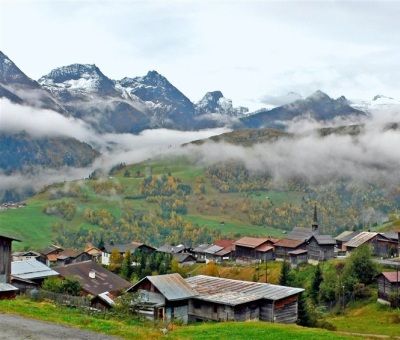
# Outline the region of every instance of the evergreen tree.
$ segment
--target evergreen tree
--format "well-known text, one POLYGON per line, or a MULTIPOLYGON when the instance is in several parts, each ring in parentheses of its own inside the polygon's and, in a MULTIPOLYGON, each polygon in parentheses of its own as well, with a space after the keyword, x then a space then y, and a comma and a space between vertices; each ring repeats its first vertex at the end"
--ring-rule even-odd
POLYGON ((289 285, 290 281, 290 265, 285 259, 284 262, 283 261, 279 280, 279 285, 285 286, 289 285))
POLYGON ((121 274, 125 279, 129 280, 132 274, 132 260, 130 250, 126 251, 124 258, 122 262, 121 269, 121 274))
POLYGON ((314 303, 317 304, 319 299, 320 286, 323 280, 322 273, 321 269, 319 264, 318 264, 315 270, 313 278, 311 284, 311 290, 310 295, 314 303))
POLYGON ((97 247, 98 249, 103 250, 105 246, 103 238, 103 236, 101 236, 100 240, 97 247))
POLYGON ((298 317, 297 324, 303 326, 310 327, 314 324, 307 305, 306 299, 304 295, 304 293, 303 293, 299 295, 298 300, 298 317))

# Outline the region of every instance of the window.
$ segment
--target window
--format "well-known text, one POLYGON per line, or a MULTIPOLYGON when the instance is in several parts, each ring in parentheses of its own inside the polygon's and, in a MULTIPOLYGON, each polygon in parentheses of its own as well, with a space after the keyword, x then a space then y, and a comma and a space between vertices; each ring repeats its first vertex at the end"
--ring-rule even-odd
POLYGON ((218 305, 215 304, 213 307, 213 312, 216 313, 218 312, 218 305))

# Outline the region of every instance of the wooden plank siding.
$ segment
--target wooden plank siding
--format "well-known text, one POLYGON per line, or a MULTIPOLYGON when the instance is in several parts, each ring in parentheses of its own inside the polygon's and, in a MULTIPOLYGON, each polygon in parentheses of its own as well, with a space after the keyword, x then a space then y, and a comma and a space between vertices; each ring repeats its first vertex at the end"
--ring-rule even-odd
POLYGON ((11 271, 11 244, 12 240, 0 236, 0 282, 3 283, 10 283, 11 271))

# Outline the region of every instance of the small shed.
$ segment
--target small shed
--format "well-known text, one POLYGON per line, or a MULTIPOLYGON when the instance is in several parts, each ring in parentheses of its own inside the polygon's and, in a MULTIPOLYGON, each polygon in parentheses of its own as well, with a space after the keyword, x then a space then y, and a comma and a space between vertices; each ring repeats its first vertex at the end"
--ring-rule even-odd
POLYGON ((382 301, 387 303, 391 303, 391 298, 394 294, 399 300, 400 294, 400 272, 383 272, 379 275, 377 279, 378 283, 378 301, 382 301))
POLYGON ((188 266, 192 265, 196 263, 196 259, 192 254, 186 253, 176 253, 178 254, 173 254, 173 258, 177 260, 178 263, 182 266, 188 266))
POLYGON ((289 257, 291 266, 293 267, 297 267, 299 264, 308 262, 308 251, 305 249, 299 249, 292 251, 288 252, 289 257))

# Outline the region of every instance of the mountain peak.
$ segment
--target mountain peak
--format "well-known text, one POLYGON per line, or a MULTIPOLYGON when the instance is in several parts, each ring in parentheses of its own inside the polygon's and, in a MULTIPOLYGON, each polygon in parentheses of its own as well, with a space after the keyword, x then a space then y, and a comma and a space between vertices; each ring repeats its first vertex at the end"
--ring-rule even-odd
POLYGON ((307 99, 305 100, 312 100, 317 101, 331 99, 328 95, 320 90, 318 90, 309 96, 305 98, 307 99))
POLYGON ((26 86, 38 88, 38 84, 23 73, 14 63, 11 59, 7 57, 4 53, 0 51, 0 82, 6 84, 13 84, 26 86))

